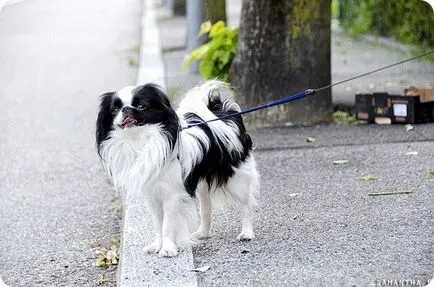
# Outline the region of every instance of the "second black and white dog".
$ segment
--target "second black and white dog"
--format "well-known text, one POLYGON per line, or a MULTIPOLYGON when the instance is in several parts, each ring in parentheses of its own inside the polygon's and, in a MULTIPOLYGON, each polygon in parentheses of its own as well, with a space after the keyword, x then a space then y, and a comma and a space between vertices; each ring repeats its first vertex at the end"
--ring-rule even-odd
POLYGON ((177 111, 173 109, 167 96, 158 86, 151 84, 134 87, 126 87, 116 92, 107 93, 101 96, 101 102, 96 127, 96 140, 98 152, 117 189, 122 190, 128 194, 140 194, 146 202, 151 214, 156 234, 155 242, 145 248, 148 253, 157 253, 164 257, 176 256, 180 245, 187 242, 192 238, 202 239, 210 236, 212 200, 223 197, 239 204, 241 208, 241 233, 236 237, 240 240, 250 240, 254 238, 253 225, 253 210, 255 203, 255 196, 259 187, 259 178, 252 150, 252 140, 246 132, 241 116, 182 129, 190 125, 240 111, 239 106, 230 99, 223 99, 219 92, 228 93, 228 87, 220 81, 209 81, 190 90, 181 102, 177 111), (194 199, 197 195, 200 203, 200 226, 196 232, 190 235, 191 217, 195 211, 194 199))

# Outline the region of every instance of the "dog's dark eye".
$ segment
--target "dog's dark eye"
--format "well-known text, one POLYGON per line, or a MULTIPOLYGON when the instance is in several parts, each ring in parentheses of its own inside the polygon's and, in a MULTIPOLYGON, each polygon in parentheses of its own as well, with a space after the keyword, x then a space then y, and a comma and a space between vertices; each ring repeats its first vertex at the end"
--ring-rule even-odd
POLYGON ((138 105, 137 108, 138 109, 142 111, 146 110, 148 107, 145 105, 138 105))
POLYGON ((120 108, 114 107, 111 111, 112 114, 114 115, 118 113, 119 109, 120 108))

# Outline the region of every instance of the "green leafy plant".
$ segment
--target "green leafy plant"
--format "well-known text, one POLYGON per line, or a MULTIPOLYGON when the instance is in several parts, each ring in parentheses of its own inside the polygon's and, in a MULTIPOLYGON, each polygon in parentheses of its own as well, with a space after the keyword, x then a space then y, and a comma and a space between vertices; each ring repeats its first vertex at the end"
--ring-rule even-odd
POLYGON ((228 82, 229 80, 229 70, 237 49, 238 36, 239 28, 232 29, 228 28, 223 21, 219 21, 212 25, 209 21, 201 25, 199 36, 206 35, 208 36, 209 40, 208 42, 194 50, 186 57, 185 64, 186 69, 189 69, 195 61, 199 61, 199 72, 202 77, 207 80, 212 78, 216 78, 228 82))
POLYGON ((434 47, 434 34, 432 28, 434 24, 434 17, 432 17, 431 8, 429 4, 423 1, 417 0, 395 0, 391 1, 381 0, 339 0, 339 18, 342 25, 347 31, 354 35, 358 35, 368 33, 383 36, 392 37, 401 42, 418 46, 423 49, 430 49, 434 47))
POLYGON ((367 122, 362 120, 358 120, 354 115, 350 115, 348 112, 341 111, 337 111, 333 113, 333 118, 335 123, 340 124, 357 125, 366 124, 367 122))

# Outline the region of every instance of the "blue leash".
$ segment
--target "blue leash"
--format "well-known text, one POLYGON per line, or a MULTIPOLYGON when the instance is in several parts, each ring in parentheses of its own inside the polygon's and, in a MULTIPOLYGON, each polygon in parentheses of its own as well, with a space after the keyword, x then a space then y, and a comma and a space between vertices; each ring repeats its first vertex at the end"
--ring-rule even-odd
POLYGON ((344 80, 321 87, 317 89, 308 89, 302 92, 297 93, 289 96, 282 99, 277 100, 242 111, 230 114, 210 120, 197 123, 189 125, 181 129, 182 130, 187 129, 204 124, 210 123, 216 121, 222 120, 233 117, 239 116, 250 113, 255 112, 259 110, 270 108, 275 106, 297 101, 311 95, 326 89, 363 77, 376 72, 380 71, 402 64, 419 58, 424 57, 434 52, 434 49, 423 54, 418 55, 386 66, 361 74, 344 80))

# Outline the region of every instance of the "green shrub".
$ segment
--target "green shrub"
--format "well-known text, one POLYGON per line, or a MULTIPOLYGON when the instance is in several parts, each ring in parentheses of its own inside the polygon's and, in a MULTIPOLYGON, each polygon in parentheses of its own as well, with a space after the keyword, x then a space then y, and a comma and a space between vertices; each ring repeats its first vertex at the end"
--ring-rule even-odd
POLYGON ((209 41, 191 52, 187 57, 185 61, 185 66, 188 70, 195 61, 199 61, 199 72, 202 77, 207 80, 209 79, 216 78, 228 82, 230 77, 228 75, 231 64, 236 52, 238 39, 238 28, 234 29, 227 28, 223 21, 219 21, 212 25, 211 22, 206 22, 201 25, 199 36, 206 34, 208 35, 209 41))
POLYGON ((340 11, 339 15, 342 26, 350 32, 356 34, 370 33, 383 36, 391 36, 403 43, 417 45, 427 48, 434 47, 434 14, 429 4, 420 0, 340 0, 339 6, 340 11))

